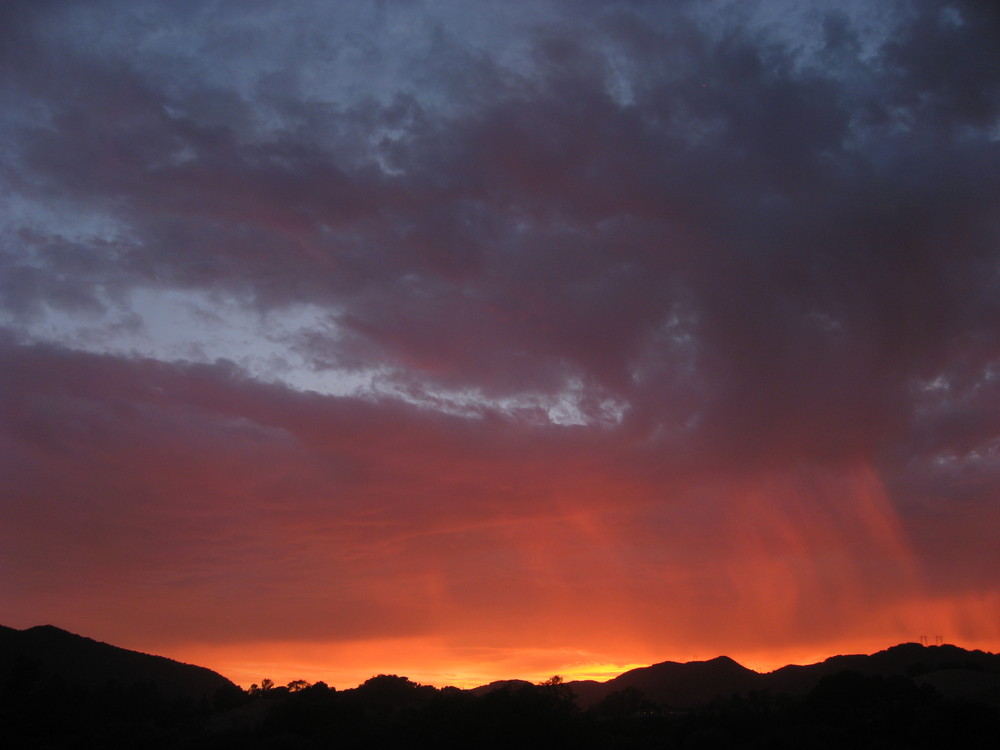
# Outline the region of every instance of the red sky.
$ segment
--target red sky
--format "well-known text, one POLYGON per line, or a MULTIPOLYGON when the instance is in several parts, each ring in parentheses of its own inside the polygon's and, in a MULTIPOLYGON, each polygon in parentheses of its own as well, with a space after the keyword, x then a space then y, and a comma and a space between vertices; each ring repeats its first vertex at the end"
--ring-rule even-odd
POLYGON ((3 84, 0 239, 0 624, 21 628, 50 623, 94 638, 211 667, 240 683, 303 678, 348 688, 381 671, 435 684, 474 685, 502 678, 611 676, 635 665, 727 655, 759 670, 926 638, 1000 651, 1000 375, 1000 70, 998 13, 974 2, 842 3, 515 3, 288 3, 273 9, 226 2, 176 5, 104 0, 90 4, 10 2, 0 12, 3 84))

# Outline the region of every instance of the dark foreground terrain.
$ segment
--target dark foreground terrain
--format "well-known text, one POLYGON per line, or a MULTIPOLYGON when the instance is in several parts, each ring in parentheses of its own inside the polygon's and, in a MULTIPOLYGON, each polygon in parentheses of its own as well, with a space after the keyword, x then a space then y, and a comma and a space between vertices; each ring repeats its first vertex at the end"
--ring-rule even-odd
POLYGON ((513 681, 470 691, 417 685, 404 677, 380 674, 354 689, 342 690, 298 681, 282 687, 265 680, 247 692, 208 670, 108 646, 51 627, 0 631, 0 748, 284 749, 345 748, 992 748, 1000 747, 1000 656, 946 646, 900 645, 874 655, 833 657, 820 664, 787 668, 762 676, 724 658, 684 664, 667 662, 627 673, 606 683, 563 683, 556 677, 542 685, 513 681))

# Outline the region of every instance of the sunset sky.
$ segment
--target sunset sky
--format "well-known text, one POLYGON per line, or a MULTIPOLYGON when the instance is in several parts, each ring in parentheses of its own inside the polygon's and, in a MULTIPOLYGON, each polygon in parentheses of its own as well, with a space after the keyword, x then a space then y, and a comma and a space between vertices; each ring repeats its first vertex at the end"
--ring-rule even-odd
POLYGON ((301 678, 349 688, 382 671, 433 684, 476 685, 500 678, 611 676, 638 664, 729 656, 760 670, 927 638, 1000 652, 1000 5, 972 0, 515 1, 5 0, 0 18, 0 624, 20 628, 49 623, 112 644, 202 664, 240 683, 301 678))

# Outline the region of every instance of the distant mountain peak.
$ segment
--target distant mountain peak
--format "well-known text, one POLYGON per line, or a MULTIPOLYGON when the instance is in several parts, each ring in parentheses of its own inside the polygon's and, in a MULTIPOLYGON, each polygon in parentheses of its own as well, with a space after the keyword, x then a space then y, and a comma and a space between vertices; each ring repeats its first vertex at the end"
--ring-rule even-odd
POLYGON ((69 635, 76 637, 84 637, 82 636, 77 636, 70 632, 50 624, 45 624, 31 627, 21 632, 38 633, 51 633, 69 635))
POLYGON ((730 657, 725 655, 721 655, 705 662, 707 664, 712 664, 732 666, 738 667, 742 669, 749 669, 730 657))

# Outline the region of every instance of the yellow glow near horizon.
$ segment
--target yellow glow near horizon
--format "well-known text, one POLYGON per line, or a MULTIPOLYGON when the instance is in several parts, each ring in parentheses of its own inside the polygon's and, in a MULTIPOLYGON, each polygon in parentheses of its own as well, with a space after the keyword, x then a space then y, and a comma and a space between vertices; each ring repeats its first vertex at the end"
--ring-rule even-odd
MULTIPOLYGON (((546 655, 534 651, 522 660, 512 654, 489 663, 477 662, 462 663, 440 653, 428 657, 427 644, 369 642, 346 647, 342 644, 262 643, 219 646, 191 645, 173 650, 168 654, 171 658, 213 669, 245 689, 267 677, 279 686, 300 678, 312 683, 321 681, 338 689, 350 689, 379 674, 398 674, 418 683, 440 687, 474 688, 494 681, 519 679, 537 683, 557 674, 567 681, 582 680, 606 681, 630 670, 665 661, 702 661, 725 655, 754 671, 766 673, 790 664, 808 665, 836 655, 874 653, 904 641, 917 641, 918 636, 893 642, 876 642, 872 640, 847 640, 837 645, 792 647, 777 650, 723 654, 666 655, 641 661, 610 660, 567 661, 565 652, 554 651, 546 655)), ((983 642, 956 643, 964 648, 997 652, 997 644, 983 642)))
MULTIPOLYGON (((420 684, 444 687, 473 688, 499 680, 524 680, 537 684, 557 674, 567 681, 582 680, 608 681, 629 670, 667 661, 683 662, 708 660, 724 655, 757 672, 766 673, 790 664, 810 665, 839 654, 859 654, 874 653, 902 642, 918 640, 918 636, 890 641, 856 638, 832 644, 797 645, 779 649, 735 651, 731 653, 697 653, 652 655, 641 661, 564 650, 502 649, 464 661, 442 644, 429 639, 404 639, 360 642, 341 644, 275 642, 221 645, 191 644, 171 650, 167 655, 178 660, 211 668, 245 689, 267 677, 280 686, 301 678, 312 683, 321 681, 338 689, 350 689, 379 674, 397 674, 420 684)), ((997 644, 985 642, 961 642, 963 648, 998 651, 997 644)))
POLYGON ((499 649, 481 652, 464 663, 442 644, 431 639, 394 639, 337 644, 278 642, 221 645, 189 644, 169 650, 170 658, 211 668, 244 688, 269 677, 278 686, 300 678, 310 682, 322 681, 338 689, 353 688, 377 674, 398 674, 421 684, 473 688, 498 680, 518 679, 539 683, 557 674, 567 680, 609 680, 624 672, 652 663, 618 659, 601 659, 600 655, 554 649, 499 649))

